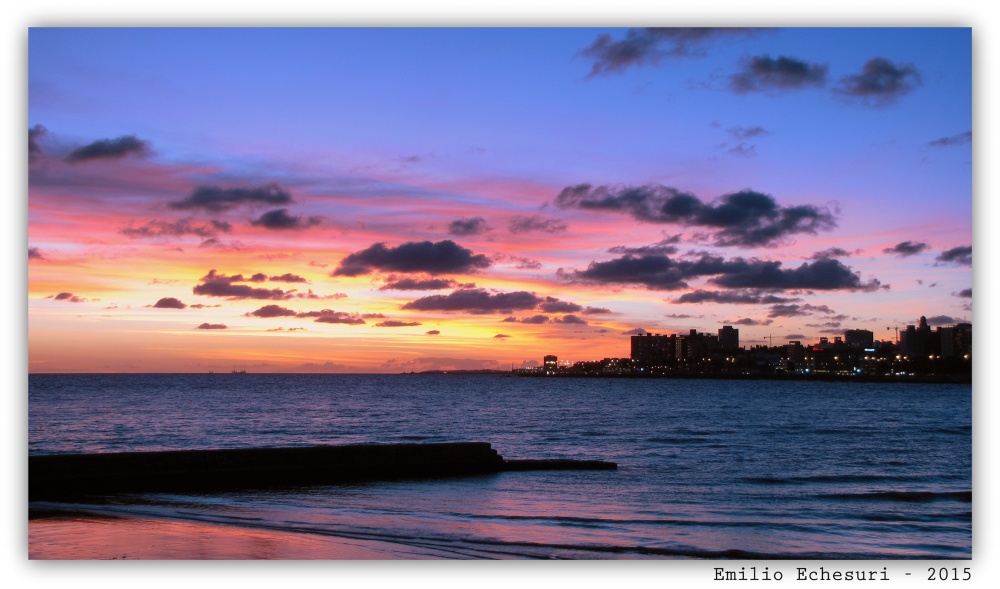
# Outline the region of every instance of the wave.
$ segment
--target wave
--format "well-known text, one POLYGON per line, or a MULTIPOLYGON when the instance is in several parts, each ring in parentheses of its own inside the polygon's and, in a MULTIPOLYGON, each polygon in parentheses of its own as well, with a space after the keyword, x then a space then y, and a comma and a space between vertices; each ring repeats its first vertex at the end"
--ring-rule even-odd
POLYGON ((648 442, 664 444, 704 444, 710 442, 711 440, 701 437, 656 437, 654 438, 647 438, 646 441, 648 442))
POLYGON ((769 477, 765 476, 751 477, 745 477, 739 480, 747 483, 769 485, 778 485, 782 484, 793 485, 798 485, 820 483, 842 483, 846 484, 861 483, 925 483, 943 480, 960 480, 961 477, 941 475, 930 476, 916 475, 892 475, 875 474, 871 475, 819 475, 784 477, 769 477))
POLYGON ((843 493, 819 495, 824 498, 847 500, 875 500, 914 503, 927 503, 937 501, 955 501, 967 503, 972 503, 972 491, 941 492, 919 491, 889 491, 887 492, 843 493))
POLYGON ((800 481, 789 478, 767 477, 744 477, 741 481, 753 484, 768 485, 783 485, 804 484, 800 481))
POLYGON ((930 430, 933 433, 940 433, 958 435, 968 435, 972 429, 971 425, 968 426, 948 427, 937 428, 930 430))
POLYGON ((921 523, 937 523, 950 521, 957 522, 972 522, 972 512, 969 511, 954 513, 937 513, 923 514, 905 513, 863 514, 858 517, 863 520, 875 522, 908 523, 908 522, 921 523))

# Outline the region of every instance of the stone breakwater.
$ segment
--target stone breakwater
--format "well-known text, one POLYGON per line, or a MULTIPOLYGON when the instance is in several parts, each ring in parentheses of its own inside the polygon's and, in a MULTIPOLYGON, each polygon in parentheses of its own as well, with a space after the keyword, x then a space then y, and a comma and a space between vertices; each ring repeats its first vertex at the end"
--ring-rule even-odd
POLYGON ((145 492, 206 492, 253 488, 266 488, 332 484, 341 482, 481 475, 513 470, 611 470, 617 468, 616 463, 592 460, 506 460, 487 442, 459 442, 419 444, 378 444, 296 447, 41 455, 29 457, 29 500, 73 499, 120 493, 145 492))

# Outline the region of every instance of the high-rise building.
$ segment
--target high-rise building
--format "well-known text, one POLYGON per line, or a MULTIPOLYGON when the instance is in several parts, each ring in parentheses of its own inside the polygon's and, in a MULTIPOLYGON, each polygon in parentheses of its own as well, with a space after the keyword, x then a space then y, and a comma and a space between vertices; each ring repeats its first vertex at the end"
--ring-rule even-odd
POLYGON ((675 343, 678 338, 674 335, 647 334, 632 336, 631 341, 631 359, 645 366, 660 366, 674 363, 675 354, 675 343))
POLYGON ((855 348, 872 348, 874 345, 874 334, 872 331, 860 329, 845 330, 844 342, 850 347, 855 348))
POLYGON ((961 323, 951 327, 939 327, 936 334, 939 338, 940 352, 941 356, 946 357, 957 357, 971 354, 972 348, 972 326, 968 323, 961 323))
POLYGON ((791 340, 785 346, 785 357, 790 361, 797 366, 801 366, 804 363, 806 350, 802 345, 800 340, 791 340))
POLYGON ((927 355, 934 351, 933 333, 927 323, 926 317, 921 316, 919 322, 919 326, 907 325, 906 330, 900 334, 900 350, 904 356, 919 357, 927 355))
POLYGON ((739 330, 734 328, 731 326, 724 326, 718 330, 718 339, 720 347, 723 351, 733 351, 739 348, 739 330))

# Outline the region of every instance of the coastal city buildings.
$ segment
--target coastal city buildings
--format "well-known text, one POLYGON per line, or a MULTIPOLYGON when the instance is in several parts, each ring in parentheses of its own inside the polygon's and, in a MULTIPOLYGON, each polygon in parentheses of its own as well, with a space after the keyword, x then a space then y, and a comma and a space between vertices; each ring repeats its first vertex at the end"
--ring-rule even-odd
POLYGON ((693 329, 686 333, 664 334, 647 333, 631 336, 630 357, 576 362, 560 366, 555 355, 545 356, 542 367, 514 372, 525 375, 718 376, 791 375, 892 377, 943 376, 965 380, 971 378, 972 350, 972 324, 963 323, 931 329, 925 317, 921 317, 917 325, 909 325, 898 333, 898 341, 876 340, 874 332, 862 329, 846 329, 843 336, 823 337, 810 345, 791 339, 782 345, 774 345, 774 338, 766 338, 771 345, 739 346, 739 329, 726 325, 713 334, 699 332, 693 329))

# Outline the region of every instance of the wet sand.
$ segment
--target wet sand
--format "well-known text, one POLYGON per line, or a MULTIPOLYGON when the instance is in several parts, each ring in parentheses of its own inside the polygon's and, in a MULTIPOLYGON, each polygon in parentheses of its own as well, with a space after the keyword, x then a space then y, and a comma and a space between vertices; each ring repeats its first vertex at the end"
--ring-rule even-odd
POLYGON ((33 560, 365 560, 426 560, 464 558, 452 553, 386 542, 243 528, 232 526, 138 518, 104 517, 80 514, 31 517, 28 527, 28 557, 33 560))

